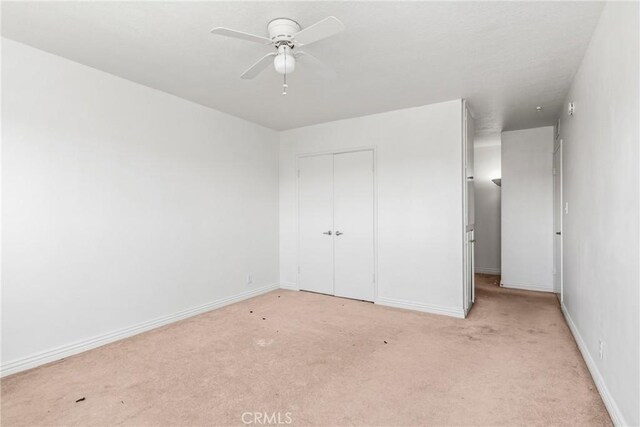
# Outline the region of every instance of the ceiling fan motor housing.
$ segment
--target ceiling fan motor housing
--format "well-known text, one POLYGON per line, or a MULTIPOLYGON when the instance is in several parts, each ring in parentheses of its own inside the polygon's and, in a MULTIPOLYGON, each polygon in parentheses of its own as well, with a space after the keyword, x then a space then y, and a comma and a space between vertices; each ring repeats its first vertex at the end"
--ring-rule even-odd
POLYGON ((269 22, 268 27, 269 36, 272 42, 291 42, 294 34, 298 33, 301 29, 300 25, 293 20, 286 18, 278 18, 269 22))

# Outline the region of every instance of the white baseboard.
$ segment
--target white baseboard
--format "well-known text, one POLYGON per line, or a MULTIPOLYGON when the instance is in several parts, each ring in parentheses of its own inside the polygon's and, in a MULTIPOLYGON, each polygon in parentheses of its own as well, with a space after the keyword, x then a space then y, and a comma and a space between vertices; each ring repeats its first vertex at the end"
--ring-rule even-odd
POLYGON ((279 285, 273 284, 240 293, 229 297, 223 298, 198 306, 125 328, 69 344, 5 363, 0 366, 0 378, 8 375, 29 369, 82 352, 165 325, 206 312, 278 289, 279 285))
POLYGON ((501 284, 500 286, 505 288, 523 290, 527 290, 541 292, 548 292, 553 293, 554 291, 553 286, 530 285, 510 284, 501 284))
POLYGON ((280 283, 280 288, 283 289, 298 291, 300 290, 297 284, 284 282, 285 283, 280 283))
POLYGON ((463 308, 459 309, 448 307, 419 303, 411 301, 385 297, 378 297, 375 303, 380 305, 398 308, 413 310, 435 314, 445 315, 464 319, 465 315, 463 308))
POLYGON ((500 275, 501 273, 501 269, 499 268, 493 268, 477 267, 476 265, 475 269, 475 273, 486 274, 496 275, 500 275))
POLYGON ((607 410, 615 426, 625 426, 629 425, 625 420, 623 415, 609 391, 599 370, 576 326, 569 314, 565 305, 561 303, 562 312, 573 335, 578 347, 595 383, 596 387, 600 394, 607 410))

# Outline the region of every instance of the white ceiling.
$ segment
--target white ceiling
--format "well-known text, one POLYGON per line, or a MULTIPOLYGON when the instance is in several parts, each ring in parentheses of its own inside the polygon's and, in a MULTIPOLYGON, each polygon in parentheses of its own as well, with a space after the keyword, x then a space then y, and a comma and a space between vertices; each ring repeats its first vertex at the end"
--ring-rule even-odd
POLYGON ((603 3, 581 2, 138 2, 2 2, 2 35, 15 40, 113 74, 276 129, 284 129, 459 98, 468 98, 475 114, 478 132, 494 132, 553 124, 600 15, 603 3), (211 35, 208 30, 218 25, 266 36, 266 22, 277 17, 291 17, 305 27, 331 14, 341 19, 346 27, 345 32, 305 48, 338 71, 334 81, 320 80, 301 64, 289 78, 289 95, 281 96, 281 77, 270 68, 254 80, 240 80, 239 75, 260 57, 270 51, 270 47, 211 35), (534 110, 538 104, 545 108, 539 114, 534 110))

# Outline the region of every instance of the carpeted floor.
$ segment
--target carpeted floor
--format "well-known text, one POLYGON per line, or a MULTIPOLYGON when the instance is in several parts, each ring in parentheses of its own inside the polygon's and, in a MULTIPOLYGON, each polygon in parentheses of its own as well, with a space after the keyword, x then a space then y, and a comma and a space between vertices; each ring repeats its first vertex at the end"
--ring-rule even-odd
POLYGON ((75 356, 2 379, 1 425, 242 425, 246 421, 275 422, 309 425, 606 425, 612 424, 563 318, 554 295, 498 288, 497 276, 478 276, 476 304, 466 320, 377 306, 373 304, 303 292, 277 291, 167 326, 75 356))

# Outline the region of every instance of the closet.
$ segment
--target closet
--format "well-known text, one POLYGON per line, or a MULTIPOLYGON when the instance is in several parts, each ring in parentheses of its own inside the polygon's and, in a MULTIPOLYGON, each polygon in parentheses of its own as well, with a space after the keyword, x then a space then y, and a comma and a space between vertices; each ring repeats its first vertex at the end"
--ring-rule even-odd
POLYGON ((298 158, 298 192, 299 256, 298 281, 300 289, 332 295, 370 301, 375 300, 375 229, 374 152, 369 150, 302 156, 298 158))

